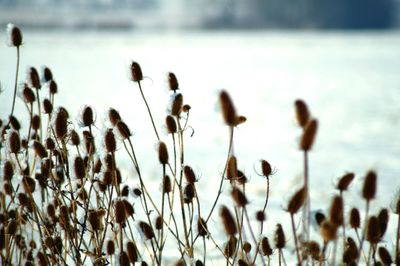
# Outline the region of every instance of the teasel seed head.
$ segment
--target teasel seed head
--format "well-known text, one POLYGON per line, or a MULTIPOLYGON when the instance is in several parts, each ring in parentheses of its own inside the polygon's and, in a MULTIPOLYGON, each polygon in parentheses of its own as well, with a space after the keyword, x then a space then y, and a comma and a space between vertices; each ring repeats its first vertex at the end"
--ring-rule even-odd
POLYGON ((352 208, 350 212, 350 224, 351 228, 355 229, 360 227, 360 214, 358 209, 356 208, 352 208))
POLYGON ((238 174, 237 164, 237 160, 235 156, 231 155, 228 160, 227 164, 226 177, 227 179, 232 181, 233 180, 237 178, 238 174))
POLYGON ((229 257, 233 257, 236 251, 238 241, 236 237, 234 235, 230 235, 229 239, 225 246, 224 251, 225 256, 229 257))
POLYGON ((378 251, 379 255, 380 258, 383 264, 387 265, 391 265, 393 261, 392 260, 391 256, 389 252, 386 248, 382 247, 379 247, 378 251))
POLYGON ((56 115, 55 122, 55 131, 57 138, 61 140, 67 135, 68 129, 68 119, 69 115, 65 108, 59 108, 59 109, 56 115))
POLYGON ((102 230, 103 226, 102 221, 104 214, 105 216, 105 211, 103 210, 89 210, 88 213, 88 218, 89 224, 90 224, 93 231, 97 231, 102 230))
POLYGON ((53 110, 53 106, 50 100, 46 98, 43 101, 43 109, 45 114, 51 114, 53 110))
POLYGON ((288 204, 287 211, 292 215, 297 213, 298 211, 303 205, 306 199, 307 195, 307 191, 305 187, 303 187, 300 189, 293 195, 288 204))
POLYGON ((196 266, 204 266, 203 262, 200 260, 196 260, 195 265, 196 266))
POLYGON ((278 249, 283 249, 285 247, 286 241, 284 232, 282 227, 281 224, 277 224, 275 232, 274 240, 275 244, 275 247, 278 249))
POLYGON ((36 141, 34 141, 33 144, 33 148, 37 156, 41 159, 43 159, 48 156, 48 154, 45 148, 40 142, 36 141))
POLYGON ((83 109, 82 114, 82 124, 87 127, 93 125, 94 121, 94 114, 93 109, 89 106, 87 106, 83 109))
POLYGON ((220 214, 224 227, 226 233, 231 236, 236 234, 237 232, 237 227, 234 219, 231 213, 227 207, 226 206, 222 206, 220 210, 220 214))
POLYGON ((169 157, 167 147, 165 143, 161 141, 160 140, 158 147, 158 158, 160 163, 165 166, 168 162, 169 157))
POLYGON ((321 227, 321 223, 325 220, 326 220, 326 218, 324 214, 322 212, 318 211, 315 214, 315 219, 319 227, 320 225, 321 227))
POLYGON ((108 116, 110 123, 114 126, 116 126, 117 123, 122 120, 120 115, 118 111, 116 109, 112 108, 110 108, 108 112, 108 116))
POLYGON ((30 104, 34 102, 36 99, 35 93, 33 91, 27 84, 24 84, 23 86, 22 92, 23 98, 25 102, 30 104))
POLYGON ((269 162, 265 160, 261 160, 261 165, 262 175, 266 177, 268 177, 272 175, 272 170, 271 166, 269 162))
POLYGON ((22 184, 25 192, 29 194, 34 192, 36 187, 36 181, 32 178, 28 176, 24 176, 22 179, 22 184))
POLYGON ((56 215, 56 211, 55 206, 51 203, 50 202, 47 206, 46 211, 47 211, 47 215, 52 218, 54 218, 56 215))
POLYGON ((130 266, 130 261, 128 256, 126 252, 125 251, 121 251, 123 252, 120 252, 119 257, 119 265, 122 266, 130 266))
POLYGON ((311 242, 306 243, 306 248, 308 253, 313 259, 314 260, 319 260, 320 258, 320 246, 318 242, 314 241, 309 241, 311 242))
POLYGON ((167 175, 168 176, 164 176, 163 181, 162 188, 163 186, 163 193, 170 193, 172 190, 171 180, 169 176, 167 175))
POLYGON ((11 115, 9 117, 9 122, 11 126, 15 131, 19 131, 21 129, 21 125, 17 118, 15 116, 11 115))
POLYGON ((16 131, 11 131, 11 132, 8 139, 9 149, 10 153, 12 153, 16 154, 20 151, 21 147, 21 143, 19 135, 16 131))
POLYGON ((14 176, 14 170, 13 165, 10 160, 6 160, 4 163, 3 170, 3 179, 7 181, 11 181, 13 176, 14 176))
POLYGON ((191 106, 187 104, 184 104, 182 108, 182 110, 184 113, 188 113, 191 109, 191 106))
POLYGON ((46 82, 53 80, 53 75, 51 69, 48 67, 44 67, 43 70, 43 80, 46 82))
POLYGON ((49 86, 48 84, 50 94, 53 95, 57 93, 58 91, 58 87, 57 83, 53 80, 52 79, 49 83, 49 86))
POLYGON ((104 142, 107 152, 109 152, 111 153, 116 151, 116 140, 113 132, 112 129, 108 129, 106 132, 104 139, 104 142))
POLYGON ((121 224, 126 223, 124 222, 128 219, 125 207, 125 203, 121 200, 117 200, 115 203, 114 210, 115 219, 116 223, 121 224))
POLYGON ((85 130, 81 133, 83 134, 84 145, 87 153, 91 155, 93 155, 96 151, 95 141, 94 137, 90 131, 85 130))
POLYGON ((139 227, 141 230, 141 231, 145 237, 147 239, 151 239, 155 237, 154 232, 151 226, 145 222, 141 221, 140 223, 139 221, 139 227))
POLYGON ((40 250, 37 254, 38 265, 41 266, 45 266, 49 265, 47 263, 46 257, 40 250))
POLYGON ((111 239, 107 241, 106 247, 107 255, 113 255, 115 252, 115 244, 113 240, 111 239))
POLYGON ((168 131, 169 134, 172 134, 177 133, 177 125, 175 119, 170 115, 169 114, 166 118, 166 127, 168 131))
POLYGON ((317 120, 313 119, 314 120, 310 120, 305 127, 303 134, 301 138, 300 145, 300 149, 304 151, 308 151, 311 149, 314 142, 315 138, 317 132, 318 124, 317 120))
POLYGON ((350 237, 347 237, 345 249, 343 255, 343 262, 349 264, 353 263, 354 262, 358 259, 359 253, 357 246, 357 245, 354 240, 350 237))
POLYGON ((116 125, 118 131, 120 135, 123 140, 128 139, 130 136, 131 138, 131 133, 129 127, 122 121, 118 121, 116 125))
POLYGON ((18 227, 18 223, 16 219, 13 219, 8 223, 7 228, 7 234, 11 235, 15 235, 17 231, 18 227))
POLYGON ((36 68, 32 67, 30 67, 28 73, 29 71, 29 81, 31 86, 36 89, 40 89, 41 88, 40 79, 37 71, 36 68))
POLYGON ((183 169, 184 175, 186 179, 187 183, 192 184, 194 184, 197 180, 196 176, 193 170, 190 166, 186 165, 183 169))
POLYGON ((389 220, 389 211, 386 209, 381 209, 381 210, 378 215, 379 222, 380 226, 380 233, 381 233, 380 237, 382 238, 384 235, 387 229, 388 224, 389 220))
POLYGON ((208 230, 207 225, 204 219, 203 218, 199 218, 197 222, 197 230, 199 235, 203 237, 207 236, 208 234, 208 230))
POLYGON ((236 111, 232 101, 229 95, 226 91, 221 91, 219 98, 221 107, 221 109, 224 121, 227 125, 232 127, 235 126, 236 118, 236 111))
POLYGON ((261 249, 264 256, 271 256, 273 252, 273 251, 269 243, 269 241, 267 237, 263 237, 261 240, 261 249))
POLYGON ((340 191, 345 191, 353 180, 355 176, 354 173, 348 173, 344 175, 339 179, 337 186, 337 189, 340 191))
POLYGON ((375 198, 377 183, 377 176, 375 172, 373 171, 369 171, 366 176, 366 177, 364 181, 362 193, 363 198, 367 201, 369 201, 375 198))
POLYGON ((133 265, 138 261, 139 257, 137 251, 137 249, 135 243, 132 241, 128 241, 126 245, 127 251, 128 256, 130 261, 133 265))
POLYGON ((130 186, 126 185, 122 188, 121 192, 121 196, 124 197, 128 197, 129 195, 129 187, 130 186))
POLYGON ((122 201, 124 205, 125 210, 127 217, 129 217, 133 215, 135 213, 133 205, 128 201, 128 200, 124 199, 122 201))
POLYGON ((248 254, 249 253, 250 253, 252 247, 250 243, 247 241, 246 240, 243 244, 243 248, 244 252, 248 254))
POLYGON ((170 90, 174 91, 174 94, 179 88, 179 84, 175 74, 171 72, 169 72, 168 75, 168 82, 170 90))
POLYGON ((245 207, 248 203, 248 201, 245 195, 240 189, 235 186, 233 186, 231 193, 231 195, 233 199, 238 207, 245 207))
POLYGON ((141 82, 139 81, 143 80, 143 76, 142 71, 140 66, 137 62, 133 61, 132 63, 131 61, 130 71, 131 69, 131 80, 137 82, 141 82))
POLYGON ((17 47, 21 46, 22 44, 23 36, 22 38, 22 33, 19 27, 18 27, 13 24, 9 23, 7 26, 8 37, 9 41, 8 41, 10 46, 17 47))
POLYGON ((4 182, 3 186, 3 190, 5 194, 11 196, 13 194, 13 190, 11 185, 10 182, 4 182))
POLYGON ((264 222, 266 220, 266 216, 264 211, 262 210, 260 210, 256 212, 256 220, 259 222, 264 222))
POLYGON ((178 93, 180 94, 175 95, 171 105, 171 115, 174 116, 179 116, 182 110, 183 101, 183 97, 182 94, 178 93))
POLYGON ((160 215, 156 217, 154 225, 156 230, 161 230, 163 227, 163 217, 160 215))
POLYGON ((335 239, 336 237, 337 230, 337 226, 328 220, 326 220, 322 222, 320 228, 320 233, 325 243, 335 239))
POLYGON ((136 197, 140 197, 142 193, 142 190, 141 192, 140 188, 135 187, 134 189, 133 187, 133 193, 136 197))
POLYGON ((74 161, 74 169, 75 175, 77 179, 83 179, 86 175, 86 171, 83 159, 79 156, 77 156, 74 161))
POLYGON ((51 150, 49 151, 53 151, 54 150, 56 146, 54 140, 50 137, 48 137, 45 141, 45 145, 46 149, 51 150))
POLYGON ((195 196, 195 188, 194 184, 186 184, 184 188, 184 202, 187 204, 192 203, 193 199, 195 196))
POLYGON ((341 197, 339 196, 335 196, 332 201, 331 207, 330 210, 330 220, 332 223, 333 224, 338 227, 342 225, 344 219, 343 214, 344 207, 343 206, 343 201, 341 197))
POLYGON ((381 234, 380 230, 380 226, 379 219, 375 216, 371 216, 368 221, 368 223, 366 233, 366 240, 370 242, 372 244, 376 244, 379 242, 381 234))
POLYGON ((310 114, 306 103, 302 100, 301 101, 300 99, 295 101, 295 108, 297 121, 300 126, 304 128, 308 122, 310 118, 310 114))

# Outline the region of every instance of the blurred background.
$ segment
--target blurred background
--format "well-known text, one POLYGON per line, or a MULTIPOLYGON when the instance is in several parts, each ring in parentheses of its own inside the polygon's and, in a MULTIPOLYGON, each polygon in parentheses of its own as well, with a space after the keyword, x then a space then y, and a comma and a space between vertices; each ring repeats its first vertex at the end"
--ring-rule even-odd
MULTIPOLYGON (((265 196, 265 180, 256 174, 260 159, 267 159, 276 170, 276 174, 272 177, 267 226, 274 228, 276 222, 282 222, 287 231, 291 226, 281 219, 287 198, 302 184, 302 154, 297 147, 301 131, 295 122, 294 101, 298 98, 304 99, 309 105, 312 115, 319 120, 317 139, 310 157, 311 193, 312 210, 327 210, 338 177, 349 171, 355 171, 357 179, 347 196, 346 211, 355 206, 364 209, 364 204, 360 199, 360 190, 366 171, 374 168, 378 174, 378 197, 370 209, 376 213, 381 206, 391 206, 395 196, 400 190, 400 142, 399 137, 400 115, 400 0, 114 0, 0 0, 0 25, 3 30, 0 39, 0 80, 2 87, 0 113, 3 120, 9 114, 14 83, 16 51, 6 45, 6 26, 10 21, 20 27, 24 35, 21 57, 20 84, 26 79, 25 69, 30 66, 51 68, 59 87, 56 104, 67 107, 77 126, 81 108, 88 103, 96 109, 98 135, 106 129, 105 114, 109 107, 117 108, 134 133, 133 140, 137 147, 139 159, 155 193, 159 193, 160 168, 157 161, 155 136, 136 84, 129 80, 128 67, 131 59, 139 62, 146 77, 143 87, 159 129, 163 130, 167 107, 171 94, 167 89, 166 74, 171 70, 177 75, 184 101, 192 107, 189 124, 195 130, 186 133, 186 159, 200 178, 199 186, 209 193, 202 195, 207 209, 216 193, 219 176, 224 167, 228 142, 228 129, 223 124, 218 105, 218 93, 223 87, 231 94, 239 113, 247 117, 249 121, 239 126, 235 134, 235 150, 240 168, 252 180, 247 188, 253 211, 261 207, 265 196)), ((137 183, 133 168, 122 151, 120 157, 125 179, 132 184, 137 183)), ((22 100, 17 100, 16 109, 20 119, 27 115, 22 100)), ((222 203, 230 204, 229 188, 225 185, 222 203)), ((389 233, 386 242, 389 248, 394 244, 394 234, 389 233)), ((395 218, 392 214, 389 232, 394 232, 395 218)), ((49 92, 44 88, 41 93, 44 98, 49 92)), ((216 217, 211 227, 220 225, 216 217)), ((168 141, 165 131, 161 138, 168 141)))

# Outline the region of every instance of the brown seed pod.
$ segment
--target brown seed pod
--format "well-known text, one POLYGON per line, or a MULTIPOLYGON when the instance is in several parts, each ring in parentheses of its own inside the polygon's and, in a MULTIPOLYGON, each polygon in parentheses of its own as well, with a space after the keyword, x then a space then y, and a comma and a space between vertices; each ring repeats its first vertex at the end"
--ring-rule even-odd
POLYGON ((122 201, 124 205, 125 210, 127 217, 129 217, 133 215, 135 213, 133 205, 128 201, 128 200, 124 199, 122 201))
POLYGON ((97 210, 89 210, 88 213, 88 219, 89 223, 91 226, 92 230, 97 231, 102 229, 102 220, 101 222, 102 217, 98 215, 98 214, 97 210))
POLYGON ((12 131, 9 136, 8 141, 9 145, 9 149, 10 153, 12 153, 16 154, 20 151, 21 147, 21 143, 19 135, 16 131, 12 131))
POLYGON ((116 223, 120 224, 125 223, 125 222, 127 219, 128 218, 125 207, 125 203, 121 200, 117 200, 115 203, 114 207, 114 211, 115 219, 116 223))
POLYGON ((363 198, 367 201, 369 201, 375 198, 377 183, 377 176, 375 172, 373 171, 369 171, 366 176, 363 186, 362 193, 363 198))
POLYGON ((122 188, 121 192, 121 196, 126 197, 130 196, 129 195, 129 187, 130 186, 126 185, 122 188))
POLYGON ((36 131, 39 130, 41 121, 39 116, 38 115, 34 115, 32 118, 31 123, 32 129, 36 131))
POLYGON ((237 184, 243 185, 248 182, 248 178, 246 176, 242 171, 238 169, 237 171, 237 175, 238 175, 236 179, 236 181, 239 183, 237 184))
POLYGON ((46 98, 43 101, 43 109, 45 114, 51 114, 53 110, 53 106, 50 100, 46 98))
POLYGON ((3 226, 1 226, 0 229, 0 251, 2 251, 5 247, 5 230, 3 226))
POLYGON ((95 140, 91 132, 86 130, 82 132, 83 134, 83 138, 86 151, 88 154, 93 155, 96 151, 95 140))
POLYGON ((237 161, 236 157, 232 155, 232 156, 229 157, 227 164, 226 174, 226 178, 229 180, 235 180, 237 177, 238 176, 237 161))
POLYGON ((35 95, 32 89, 25 83, 23 88, 22 91, 23 98, 25 102, 30 104, 34 102, 36 99, 35 95))
POLYGON ((169 134, 172 134, 177 133, 177 125, 175 119, 170 115, 169 114, 166 118, 166 126, 169 134))
POLYGON ((72 131, 71 129, 70 136, 70 140, 71 144, 75 146, 79 146, 80 144, 80 138, 78 133, 73 129, 72 131))
POLYGON ((22 179, 22 183, 25 193, 27 193, 29 194, 34 192, 36 187, 36 183, 34 179, 28 176, 24 176, 22 179))
POLYGON ((56 147, 55 144, 54 140, 50 137, 48 137, 45 141, 45 145, 46 149, 53 151, 55 148, 56 147))
POLYGON ((57 83, 53 80, 52 79, 49 83, 49 91, 51 95, 53 95, 57 93, 58 91, 58 87, 57 83))
POLYGON ((360 214, 358 209, 356 208, 352 208, 350 212, 350 224, 351 228, 355 229, 360 227, 360 214))
POLYGON ((187 204, 192 203, 193 199, 195 196, 195 189, 194 184, 186 184, 186 186, 184 188, 184 202, 187 204))
POLYGON ((256 214, 256 220, 260 222, 264 222, 266 219, 265 212, 261 210, 259 211, 257 211, 256 214))
POLYGON ((116 125, 118 131, 122 139, 124 140, 130 137, 131 135, 131 133, 128 126, 122 121, 118 121, 116 125))
POLYGON ((309 241, 311 242, 306 243, 306 251, 313 259, 314 260, 319 260, 320 258, 320 247, 318 243, 319 242, 313 241, 309 241))
POLYGON ((109 120, 113 126, 116 126, 117 123, 122 120, 120 115, 118 111, 112 108, 110 108, 108 112, 108 116, 109 120))
POLYGON ((379 255, 380 258, 383 264, 387 265, 391 265, 393 261, 392 260, 391 256, 389 252, 386 248, 382 247, 379 247, 378 251, 379 255))
POLYGON ((11 126, 15 131, 19 131, 21 129, 21 125, 17 118, 15 116, 11 116, 10 114, 9 118, 9 122, 11 126))
POLYGON ((273 251, 270 245, 267 237, 263 237, 261 240, 261 249, 264 256, 271 256, 273 252, 273 251))
POLYGON ((389 220, 389 213, 387 209, 381 209, 381 210, 378 215, 378 218, 380 226, 380 233, 381 233, 380 237, 382 238, 385 233, 386 232, 389 220))
POLYGON ((132 81, 138 82, 142 80, 143 80, 143 76, 141 68, 139 64, 138 63, 133 61, 131 64, 130 68, 131 72, 131 77, 132 81))
POLYGON ((94 169, 94 173, 100 173, 100 172, 102 168, 102 164, 101 159, 97 158, 95 162, 94 169))
POLYGON ((321 227, 321 223, 326 219, 325 215, 321 212, 319 212, 319 211, 315 213, 315 219, 319 227, 320 225, 321 227))
POLYGON ((43 73, 43 78, 45 82, 47 82, 53 79, 53 75, 51 70, 49 69, 51 68, 45 67, 44 66, 43 73))
POLYGON ((235 186, 233 186, 231 193, 231 195, 233 199, 238 207, 246 207, 244 206, 248 204, 248 201, 244 193, 239 189, 235 186))
POLYGON ((88 127, 92 125, 94 122, 94 116, 93 109, 89 106, 87 106, 83 109, 82 114, 82 123, 83 125, 88 127))
POLYGON ((314 120, 309 121, 305 127, 303 134, 301 138, 300 145, 300 149, 304 151, 308 151, 311 149, 314 142, 315 138, 317 132, 318 124, 317 120, 313 119, 314 120))
POLYGON ((107 251, 107 255, 113 255, 115 252, 115 244, 113 240, 111 239, 107 241, 106 249, 107 251))
POLYGON ((10 24, 7 25, 7 29, 8 33, 9 43, 10 46, 18 47, 22 45, 22 38, 23 40, 21 29, 16 26, 10 23, 10 24))
POLYGON ((113 132, 112 129, 108 129, 105 134, 104 138, 104 142, 106 150, 111 153, 116 151, 116 140, 113 132))
POLYGON ((331 223, 330 221, 326 220, 322 222, 320 228, 320 233, 322 237, 325 242, 328 242, 335 239, 336 237, 337 230, 337 226, 331 223))
POLYGON ((274 240, 275 244, 275 247, 278 249, 283 249, 285 247, 286 241, 284 232, 282 227, 281 224, 277 224, 275 234, 274 240))
POLYGON ((175 74, 171 72, 169 72, 168 75, 168 82, 170 90, 174 91, 174 94, 179 88, 179 84, 175 74))
POLYGON ((235 235, 237 232, 237 227, 234 219, 231 213, 227 207, 226 206, 222 206, 220 210, 220 214, 224 227, 226 233, 230 235, 235 235))
POLYGON ((30 67, 28 71, 29 75, 29 81, 31 86, 36 89, 40 89, 41 88, 40 79, 37 71, 36 68, 32 67, 30 67))
POLYGON ((306 199, 307 195, 307 191, 305 187, 303 187, 297 191, 292 197, 289 202, 287 209, 288 212, 293 215, 294 214, 298 212, 298 211, 303 205, 306 199))
POLYGON ((139 223, 139 227, 141 230, 141 231, 145 237, 147 239, 151 239, 155 237, 154 232, 151 226, 148 224, 142 221, 140 222, 139 223))
POLYGON ((244 116, 238 115, 240 116, 236 116, 235 121, 235 126, 237 126, 246 122, 247 120, 248 119, 244 116))
POLYGON ((64 108, 59 108, 59 109, 56 115, 55 123, 54 128, 55 126, 55 131, 57 138, 61 140, 62 139, 67 135, 68 127, 68 114, 65 110, 64 108))
POLYGON ((219 100, 220 100, 221 109, 224 121, 227 125, 232 127, 235 126, 236 118, 236 111, 232 101, 229 95, 226 91, 222 91, 220 94, 219 100))
POLYGON ((310 114, 306 103, 302 100, 299 99, 295 101, 295 105, 296 117, 299 125, 304 128, 308 122, 310 118, 310 114))
POLYGON ((12 179, 13 175, 14 177, 14 173, 13 164, 10 162, 12 161, 6 160, 3 167, 3 179, 7 181, 13 180, 12 179))
POLYGON ((207 236, 208 234, 207 224, 206 223, 204 219, 203 218, 199 218, 197 222, 197 226, 198 234, 203 237, 207 236))
POLYGON ((245 253, 250 253, 252 247, 250 243, 247 241, 246 240, 243 244, 243 249, 245 253))
POLYGON ((163 193, 170 193, 172 191, 172 187, 170 177, 168 176, 164 176, 163 181, 163 193))
POLYGON ((7 234, 11 235, 15 235, 17 231, 18 227, 18 223, 16 219, 14 219, 10 221, 7 226, 7 234))
POLYGON ((113 156, 111 154, 107 153, 104 158, 104 162, 107 170, 110 171, 114 171, 116 167, 115 164, 113 156))
POLYGON ((238 241, 236 237, 232 235, 229 238, 229 239, 225 246, 224 251, 225 256, 229 257, 233 257, 236 251, 238 241))
POLYGON ((183 98, 182 94, 178 93, 180 94, 175 95, 171 105, 171 115, 174 116, 178 116, 180 115, 183 103, 183 98))
POLYGON ((135 243, 131 241, 130 241, 126 243, 127 252, 128 256, 131 263, 134 264, 139 260, 137 249, 135 243))
POLYGON ((56 236, 54 239, 54 248, 57 254, 61 254, 62 253, 63 245, 63 240, 60 236, 56 236))
POLYGON ((338 227, 341 226, 344 220, 343 213, 343 201, 341 197, 339 196, 335 196, 332 201, 331 207, 330 210, 330 220, 332 223, 334 225, 338 227))
POLYGON ((271 175, 272 175, 272 170, 271 166, 269 162, 265 160, 261 160, 261 168, 263 176, 268 177, 271 175))
POLYGON ((56 215, 56 211, 55 206, 51 203, 50 202, 47 206, 46 211, 47 211, 47 215, 52 218, 54 218, 56 215))
POLYGON ((186 104, 184 104, 182 108, 182 111, 186 113, 188 113, 190 111, 191 107, 190 105, 186 104))
POLYGON ((119 265, 122 266, 130 266, 130 261, 128 256, 126 252, 124 251, 122 251, 119 255, 119 265))
POLYGON ((379 219, 375 216, 371 216, 368 221, 368 223, 366 231, 366 240, 370 242, 372 244, 376 244, 379 242, 381 234, 380 229, 379 219))
POLYGON ((346 246, 343 255, 343 262, 349 264, 353 263, 354 262, 358 259, 359 253, 357 246, 357 245, 354 240, 350 237, 348 237, 346 242, 346 246))
POLYGON ((155 222, 155 229, 157 230, 161 230, 163 227, 163 219, 161 215, 160 215, 156 217, 155 222))
POLYGON ((77 156, 74 161, 74 169, 75 175, 77 179, 83 179, 86 175, 86 171, 83 159, 79 156, 77 156))
POLYGON ((167 147, 165 143, 163 142, 159 142, 158 149, 158 156, 159 162, 163 165, 169 164, 168 163, 168 161, 169 157, 167 147))
POLYGON ((13 194, 13 190, 11 184, 8 182, 4 182, 3 186, 3 190, 5 194, 11 196, 13 194))
POLYGON ((196 266, 204 266, 203 262, 199 260, 196 260, 195 265, 196 266))
POLYGON ((192 184, 193 184, 197 181, 196 176, 193 170, 190 166, 186 165, 183 169, 184 175, 186 179, 187 183, 192 184))
POLYGON ((48 264, 46 258, 46 257, 40 250, 37 254, 38 265, 41 266, 47 266, 48 264))
POLYGON ((34 141, 33 144, 33 148, 36 154, 39 158, 43 159, 48 156, 48 154, 45 148, 40 142, 36 141, 34 141))
POLYGON ((341 191, 345 191, 353 180, 355 176, 354 173, 348 173, 344 175, 339 179, 337 186, 337 189, 341 191))
POLYGON ((134 188, 133 189, 133 193, 136 197, 140 197, 142 193, 140 189, 136 187, 134 188))

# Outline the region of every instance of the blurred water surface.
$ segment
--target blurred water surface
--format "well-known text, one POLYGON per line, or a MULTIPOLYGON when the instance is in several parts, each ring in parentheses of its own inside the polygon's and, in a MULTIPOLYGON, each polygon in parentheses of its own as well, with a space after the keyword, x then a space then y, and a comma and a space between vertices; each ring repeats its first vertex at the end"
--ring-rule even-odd
MULTIPOLYGON (((143 87, 158 126, 162 131, 170 94, 167 89, 166 74, 170 70, 177 74, 185 102, 192 106, 189 123, 194 130, 194 136, 191 131, 186 134, 186 162, 191 165, 201 178, 198 185, 202 190, 205 209, 211 204, 210 199, 215 197, 220 174, 223 170, 228 142, 228 129, 223 125, 217 102, 218 91, 223 88, 229 91, 239 112, 247 117, 248 121, 236 130, 234 148, 240 168, 250 177, 249 198, 255 210, 263 205, 266 181, 255 173, 260 159, 266 159, 278 170, 271 180, 272 187, 268 225, 273 226, 280 218, 287 199, 293 191, 301 185, 302 155, 298 148, 299 131, 294 118, 294 100, 301 97, 308 103, 313 116, 319 120, 320 126, 314 148, 310 156, 312 209, 327 210, 336 178, 348 171, 355 171, 357 179, 349 194, 346 209, 356 206, 363 207, 359 194, 364 175, 368 169, 378 170, 378 198, 373 205, 373 212, 381 205, 388 206, 400 187, 400 145, 399 134, 400 112, 400 35, 398 31, 360 32, 289 32, 161 32, 157 33, 137 32, 24 32, 24 45, 21 52, 21 82, 25 77, 25 67, 32 65, 39 68, 45 65, 52 69, 60 91, 56 98, 56 105, 66 106, 74 118, 78 117, 79 110, 86 104, 96 107, 98 135, 105 129, 104 115, 108 107, 116 107, 134 132, 133 141, 137 148, 139 159, 154 190, 159 191, 160 170, 156 154, 156 140, 137 86, 129 81, 128 68, 130 60, 139 61, 146 78, 143 87)), ((0 80, 4 91, 0 96, 1 104, 0 109, 1 117, 5 118, 10 109, 15 67, 15 50, 6 46, 3 33, 0 42, 4 44, 0 49, 0 80)), ((124 175, 129 182, 137 183, 131 166, 124 156, 120 155, 125 170, 124 175)), ((25 108, 20 100, 15 108, 21 111, 25 108)), ((220 226, 216 215, 213 226, 220 226)), ((165 133, 161 139, 170 140, 165 133)), ((223 193, 230 193, 226 185, 223 193)), ((220 202, 229 202, 229 196, 220 202)))

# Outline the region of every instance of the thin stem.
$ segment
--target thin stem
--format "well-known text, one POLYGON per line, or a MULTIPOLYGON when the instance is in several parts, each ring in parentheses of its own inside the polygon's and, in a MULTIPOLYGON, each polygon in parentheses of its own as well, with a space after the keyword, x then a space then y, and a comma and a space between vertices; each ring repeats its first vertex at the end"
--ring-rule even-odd
POLYGON ((306 194, 305 205, 303 211, 303 233, 305 234, 306 240, 307 241, 309 241, 310 233, 310 205, 309 184, 309 175, 308 156, 308 152, 304 151, 303 155, 304 157, 304 161, 303 159, 304 165, 304 185, 306 190, 306 194))
POLYGON ((157 130, 155 125, 153 117, 148 104, 143 92, 142 88, 141 87, 141 83, 142 82, 138 81, 138 85, 143 99, 145 103, 147 110, 151 120, 154 131, 159 142, 160 140, 160 138, 157 130))
MULTIPOLYGON (((257 240, 255 236, 252 228, 251 225, 247 210, 247 208, 245 207, 243 207, 246 218, 248 224, 249 230, 254 242, 256 247, 257 247, 257 240)), ((262 262, 264 266, 266 266, 266 264, 263 257, 260 258, 262 258, 262 262)))
POLYGON ((398 218, 397 233, 395 248, 395 258, 394 256, 396 264, 397 265, 399 265, 400 263, 399 246, 400 236, 400 214, 398 214, 398 218))
POLYGON ((41 107, 40 99, 39 94, 39 90, 40 89, 36 88, 36 94, 38 106, 38 111, 40 119, 39 118, 40 132, 40 142, 42 142, 43 137, 42 124, 41 107))
POLYGON ((298 264, 301 265, 301 260, 299 252, 298 240, 297 239, 295 225, 294 218, 294 214, 292 213, 290 213, 291 221, 292 228, 293 234, 295 245, 296 254, 297 258, 298 264))
POLYGON ((360 249, 359 247, 360 252, 363 252, 363 245, 365 238, 365 234, 368 223, 368 219, 369 207, 370 204, 368 203, 371 201, 367 200, 366 201, 366 210, 365 215, 364 226, 361 239, 360 244, 360 249))
POLYGON ((10 116, 13 116, 15 106, 16 94, 17 90, 18 76, 19 69, 20 57, 20 48, 21 47, 17 46, 17 58, 16 71, 15 78, 14 91, 13 98, 12 107, 11 111, 10 116))

